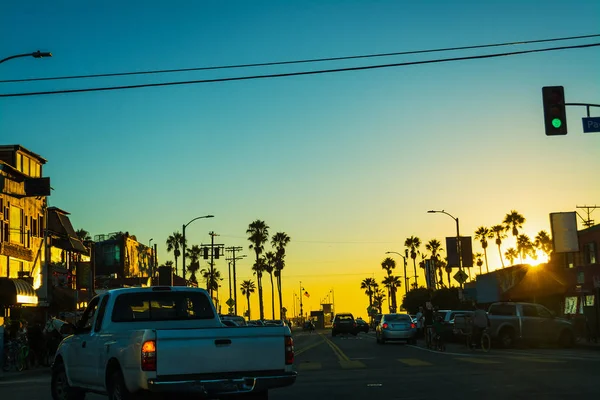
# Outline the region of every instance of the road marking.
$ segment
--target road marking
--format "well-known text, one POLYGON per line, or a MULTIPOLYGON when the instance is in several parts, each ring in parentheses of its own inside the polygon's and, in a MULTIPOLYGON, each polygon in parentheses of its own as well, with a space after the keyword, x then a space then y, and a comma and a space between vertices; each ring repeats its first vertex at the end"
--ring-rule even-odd
POLYGON ((398 361, 404 364, 411 366, 428 366, 432 365, 431 363, 417 359, 413 359, 407 358, 409 359, 398 359, 398 361))
POLYGON ((322 339, 321 341, 314 343, 304 347, 303 348, 296 351, 295 350, 295 355, 297 356, 307 351, 320 345, 324 343, 324 342, 322 339))
POLYGON ((563 363, 566 361, 547 358, 525 357, 516 357, 513 356, 509 357, 505 357, 507 358, 516 360, 521 361, 526 361, 544 363, 563 363))
POLYGON ((458 360, 477 364, 498 364, 501 362, 497 361, 493 361, 488 359, 483 358, 471 357, 459 357, 454 359, 458 360))
POLYGON ((320 334, 324 340, 330 347, 338 358, 340 366, 344 369, 351 369, 366 368, 366 365, 359 361, 354 361, 344 354, 341 349, 324 335, 320 334))
POLYGON ((311 371, 318 370, 322 369, 322 364, 318 362, 304 362, 297 365, 297 370, 300 371, 311 371))
POLYGON ((447 351, 442 352, 418 346, 419 345, 412 345, 406 344, 405 346, 413 348, 432 353, 449 355, 458 356, 462 356, 466 355, 465 353, 461 353, 445 352, 447 351))

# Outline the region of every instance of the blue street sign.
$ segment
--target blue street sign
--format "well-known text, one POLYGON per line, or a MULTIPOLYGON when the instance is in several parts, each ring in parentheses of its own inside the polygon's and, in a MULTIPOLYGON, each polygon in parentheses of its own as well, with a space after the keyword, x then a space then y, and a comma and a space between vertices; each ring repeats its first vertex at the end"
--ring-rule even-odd
POLYGON ((582 117, 583 125, 583 132, 585 133, 600 132, 600 117, 584 117, 583 119, 582 117))

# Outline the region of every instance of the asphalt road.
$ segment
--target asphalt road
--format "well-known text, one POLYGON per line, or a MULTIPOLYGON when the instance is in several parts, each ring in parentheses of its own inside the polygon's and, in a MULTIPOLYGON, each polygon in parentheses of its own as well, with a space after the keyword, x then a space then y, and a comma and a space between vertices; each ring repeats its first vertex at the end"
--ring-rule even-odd
MULTIPOLYGON (((600 351, 588 349, 545 349, 493 350, 487 354, 469 351, 461 345, 449 344, 445 353, 425 350, 420 342, 417 346, 391 343, 379 346, 371 334, 331 337, 329 332, 311 333, 294 333, 297 354, 295 364, 300 376, 294 386, 272 391, 270 397, 275 400, 338 399, 368 399, 376 396, 388 399, 509 399, 564 399, 574 397, 598 398, 600 394, 600 351)), ((25 373, 8 375, 0 380, 0 399, 49 400, 49 374, 43 371, 31 371, 25 373)), ((88 400, 100 400, 103 396, 89 395, 88 400)))

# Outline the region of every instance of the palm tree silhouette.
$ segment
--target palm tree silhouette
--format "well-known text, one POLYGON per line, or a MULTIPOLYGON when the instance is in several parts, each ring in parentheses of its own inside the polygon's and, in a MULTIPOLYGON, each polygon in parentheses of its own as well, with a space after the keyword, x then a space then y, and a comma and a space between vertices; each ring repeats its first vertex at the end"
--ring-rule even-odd
POLYGON ((291 239, 285 232, 278 232, 271 238, 271 244, 275 251, 276 258, 275 263, 275 274, 277 281, 278 294, 279 298, 280 312, 280 319, 284 318, 283 317, 282 302, 282 278, 281 280, 282 271, 285 266, 285 248, 289 243, 291 239))
POLYGON ((539 231, 534 240, 534 246, 544 252, 546 256, 548 261, 550 260, 550 255, 552 252, 552 240, 549 234, 544 230, 539 231))
POLYGON ((524 224, 526 220, 524 216, 515 210, 511 210, 511 212, 506 215, 503 222, 506 231, 511 231, 513 236, 516 238, 519 233, 519 229, 522 229, 524 224))
POLYGON ((190 260, 190 264, 187 268, 187 270, 190 274, 190 281, 197 284, 198 282, 196 274, 200 269, 200 256, 202 252, 201 248, 197 245, 194 245, 190 248, 186 249, 186 255, 190 260))
POLYGON ((389 257, 387 257, 382 261, 381 266, 387 273, 387 276, 383 283, 388 289, 388 297, 391 301, 390 312, 395 313, 396 307, 396 303, 395 288, 392 284, 393 280, 391 279, 392 273, 396 266, 395 260, 389 257))
POLYGON ((434 263, 434 268, 438 273, 440 277, 440 283, 439 281, 440 286, 444 286, 443 279, 443 275, 442 270, 439 266, 439 252, 443 251, 440 240, 435 239, 431 239, 425 246, 426 250, 427 250, 431 253, 431 257, 434 263))
POLYGON ((522 264, 524 259, 528 255, 535 259, 536 255, 534 250, 534 246, 530 239, 528 235, 524 234, 517 235, 517 250, 520 256, 521 262, 522 264))
POLYGON ((76 231, 76 233, 77 237, 82 241, 91 241, 92 239, 92 238, 89 233, 89 232, 83 229, 80 229, 76 231))
POLYGON ((241 284, 240 288, 242 295, 245 295, 247 299, 248 314, 247 315, 249 321, 251 318, 250 297, 251 294, 255 292, 255 287, 256 289, 254 282, 250 280, 244 280, 241 284))
POLYGON ((374 293, 373 298, 373 305, 377 308, 379 313, 382 314, 382 309, 383 301, 384 301, 386 297, 385 293, 382 289, 378 288, 377 288, 374 293))
POLYGON ((417 287, 417 275, 416 262, 416 258, 419 253, 419 248, 421 244, 421 240, 418 237, 412 236, 411 237, 406 239, 404 245, 404 246, 408 248, 410 252, 410 255, 413 261, 414 272, 415 278, 414 286, 417 287))
POLYGON ((176 230, 173 234, 168 237, 166 242, 167 248, 167 252, 173 252, 175 263, 175 275, 179 274, 178 273, 178 261, 177 263, 178 258, 181 254, 180 247, 182 247, 183 241, 183 237, 181 233, 176 230))
MULTIPOLYGON (((272 251, 268 251, 270 252, 265 253, 264 259, 263 264, 264 262, 264 270, 268 273, 270 277, 271 287, 272 313, 272 319, 275 320, 275 294, 274 287, 273 274, 275 266, 275 260, 276 256, 272 251)), ((281 308, 281 303, 280 306, 281 308)))
POLYGON ((514 248, 510 248, 505 252, 505 256, 506 258, 512 266, 514 264, 514 260, 518 258, 519 256, 519 252, 514 248))
POLYGON ((369 306, 373 306, 373 296, 376 289, 377 289, 378 285, 374 278, 365 278, 361 283, 361 289, 365 290, 365 294, 369 297, 369 306))
POLYGON ((477 253, 473 256, 476 263, 476 265, 479 267, 480 275, 482 274, 482 270, 483 262, 482 257, 485 256, 481 253, 477 253))
POLYGON ((486 272, 489 273, 489 268, 487 254, 487 250, 488 244, 487 239, 494 238, 495 234, 488 228, 484 226, 480 226, 475 232, 475 239, 480 241, 482 247, 484 252, 485 262, 486 268, 486 272))
POLYGON ((495 225, 490 228, 495 237, 495 242, 498 247, 499 254, 501 262, 503 268, 505 267, 504 262, 504 260, 502 256, 501 248, 502 240, 508 237, 505 233, 504 233, 506 229, 503 225, 499 224, 498 224, 496 225, 495 225))
POLYGON ((264 310, 262 284, 262 276, 264 264, 260 259, 260 256, 264 249, 264 245, 267 241, 269 237, 268 231, 269 227, 264 221, 258 220, 254 220, 249 226, 246 232, 249 236, 248 239, 251 243, 248 249, 254 250, 256 257, 255 263, 253 269, 257 277, 259 301, 260 320, 264 320, 264 310))

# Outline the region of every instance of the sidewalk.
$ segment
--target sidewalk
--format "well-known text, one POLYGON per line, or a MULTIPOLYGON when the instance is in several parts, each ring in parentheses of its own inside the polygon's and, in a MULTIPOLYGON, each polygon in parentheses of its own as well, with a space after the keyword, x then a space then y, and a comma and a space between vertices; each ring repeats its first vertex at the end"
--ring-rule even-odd
POLYGON ((12 371, 6 372, 0 371, 0 381, 5 380, 14 380, 20 378, 36 376, 43 375, 50 375, 51 371, 50 367, 33 367, 35 368, 28 369, 20 372, 15 370, 10 370, 12 371))

